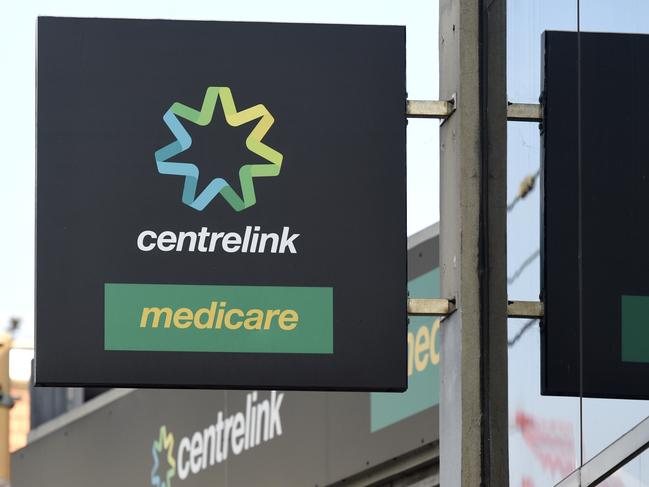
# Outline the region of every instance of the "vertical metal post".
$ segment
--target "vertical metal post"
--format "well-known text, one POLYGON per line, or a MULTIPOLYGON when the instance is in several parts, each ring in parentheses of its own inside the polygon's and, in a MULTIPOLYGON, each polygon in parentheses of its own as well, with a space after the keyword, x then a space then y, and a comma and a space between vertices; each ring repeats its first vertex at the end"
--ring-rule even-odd
POLYGON ((507 121, 506 78, 506 0, 440 0, 440 99, 456 98, 455 113, 442 124, 440 136, 441 195, 440 250, 442 296, 456 298, 457 311, 444 321, 441 332, 440 484, 446 486, 508 486, 507 342, 506 239, 506 125, 507 121))

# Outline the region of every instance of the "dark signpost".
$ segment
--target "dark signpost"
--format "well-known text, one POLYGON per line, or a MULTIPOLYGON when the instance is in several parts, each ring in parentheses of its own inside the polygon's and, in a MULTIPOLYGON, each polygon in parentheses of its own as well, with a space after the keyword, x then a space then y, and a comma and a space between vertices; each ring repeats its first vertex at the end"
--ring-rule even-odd
POLYGON ((40 18, 38 26, 36 382, 41 385, 65 385, 376 390, 403 390, 406 386, 405 77, 405 30, 400 27, 50 18, 40 18))
POLYGON ((646 215, 649 208, 649 65, 649 35, 582 33, 579 41, 576 33, 547 32, 544 37, 545 48, 543 147, 542 289, 545 311, 542 329, 542 393, 549 394, 649 399, 649 228, 646 215))

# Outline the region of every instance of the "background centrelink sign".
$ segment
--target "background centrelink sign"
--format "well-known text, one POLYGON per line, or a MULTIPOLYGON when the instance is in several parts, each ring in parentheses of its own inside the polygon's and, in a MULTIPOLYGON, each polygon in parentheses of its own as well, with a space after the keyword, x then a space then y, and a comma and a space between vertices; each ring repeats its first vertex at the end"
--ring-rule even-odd
POLYGON ((85 385, 370 390, 403 390, 407 383, 405 179, 405 30, 397 27, 51 18, 38 19, 37 214, 37 328, 35 381, 42 385, 85 385))

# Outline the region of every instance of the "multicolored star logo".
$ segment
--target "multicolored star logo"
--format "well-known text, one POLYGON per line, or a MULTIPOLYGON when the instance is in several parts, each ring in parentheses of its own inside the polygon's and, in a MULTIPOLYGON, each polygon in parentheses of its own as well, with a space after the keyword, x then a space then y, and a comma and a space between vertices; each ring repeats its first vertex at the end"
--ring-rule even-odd
POLYGON ((201 212, 220 193, 235 211, 240 211, 254 205, 256 201, 254 177, 270 177, 279 175, 284 156, 261 141, 275 121, 264 105, 259 104, 237 112, 230 88, 226 87, 208 87, 200 111, 175 101, 162 118, 175 137, 175 141, 156 151, 155 155, 158 171, 162 174, 177 175, 185 178, 181 202, 201 212), (268 161, 271 164, 247 164, 242 166, 239 172, 242 195, 238 195, 224 178, 214 178, 200 194, 196 194, 199 170, 195 164, 188 162, 170 162, 170 160, 191 146, 192 138, 180 122, 179 117, 201 126, 206 126, 211 122, 217 102, 220 98, 226 122, 231 126, 236 127, 253 120, 259 120, 246 139, 246 146, 250 151, 268 161))
MULTIPOLYGON (((167 432, 166 426, 162 425, 160 429, 159 439, 154 441, 152 446, 153 466, 151 473, 151 485, 154 487, 171 487, 171 480, 174 476, 176 472, 176 462, 173 454, 174 438, 173 434, 167 432), (166 458, 168 465, 166 472, 162 472, 162 477, 158 471, 160 464, 160 457, 162 452, 166 450, 166 458)), ((164 454, 161 456, 164 458, 164 454)))

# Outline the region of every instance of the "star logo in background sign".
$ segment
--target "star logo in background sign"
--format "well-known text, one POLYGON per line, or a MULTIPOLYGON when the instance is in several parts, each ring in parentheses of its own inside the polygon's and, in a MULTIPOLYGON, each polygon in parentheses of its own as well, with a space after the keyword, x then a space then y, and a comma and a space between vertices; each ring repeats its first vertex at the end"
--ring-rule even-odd
POLYGON ((201 212, 220 193, 235 211, 241 211, 256 204, 254 177, 270 177, 278 175, 282 166, 283 155, 262 142, 263 138, 274 123, 274 118, 264 105, 259 104, 237 112, 230 88, 226 87, 208 87, 200 111, 175 101, 162 118, 175 137, 175 141, 156 151, 155 156, 158 171, 162 174, 184 176, 185 180, 181 202, 201 212), (188 162, 174 162, 169 160, 191 147, 192 138, 180 122, 179 117, 201 126, 206 126, 211 122, 217 102, 220 99, 226 122, 231 126, 237 127, 253 120, 259 120, 246 139, 246 147, 253 153, 266 160, 271 164, 246 164, 241 167, 239 174, 242 196, 238 195, 224 178, 214 178, 200 194, 196 194, 199 170, 195 164, 188 162))
POLYGON ((173 455, 174 437, 172 433, 168 433, 165 425, 160 427, 159 439, 154 441, 152 446, 153 466, 151 473, 151 485, 154 487, 171 487, 171 479, 176 475, 176 462, 173 455), (160 466, 160 459, 165 457, 165 451, 168 467, 165 472, 159 472, 160 466))

